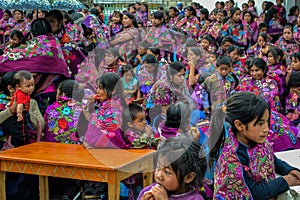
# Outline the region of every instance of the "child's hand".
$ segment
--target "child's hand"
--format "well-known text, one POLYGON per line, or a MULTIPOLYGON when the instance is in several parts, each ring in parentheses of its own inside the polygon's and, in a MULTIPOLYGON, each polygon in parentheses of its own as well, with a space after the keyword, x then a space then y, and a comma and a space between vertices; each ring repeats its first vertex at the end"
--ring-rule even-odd
POLYGON ((285 179, 289 186, 296 186, 300 185, 300 179, 299 179, 295 176, 291 174, 283 176, 284 180, 285 179))
POLYGON ((290 74, 292 73, 292 67, 290 65, 289 67, 287 67, 286 71, 289 75, 290 74))
POLYGON ((296 93, 299 98, 300 96, 300 90, 296 88, 295 89, 294 87, 293 92, 296 93))
POLYGON ((141 198, 141 200, 155 200, 151 192, 145 192, 141 198))
POLYGON ((23 120, 23 118, 22 113, 18 113, 17 116, 18 117, 17 121, 19 122, 23 120))
POLYGON ((152 131, 151 127, 147 125, 145 129, 145 134, 146 132, 147 137, 151 137, 152 135, 152 131))
POLYGON ((293 170, 289 172, 289 175, 293 175, 294 176, 299 180, 300 180, 300 171, 296 170, 293 170))
POLYGON ((168 200, 168 196, 166 191, 164 187, 159 185, 155 185, 157 186, 152 187, 152 192, 151 192, 154 197, 155 200, 168 200))

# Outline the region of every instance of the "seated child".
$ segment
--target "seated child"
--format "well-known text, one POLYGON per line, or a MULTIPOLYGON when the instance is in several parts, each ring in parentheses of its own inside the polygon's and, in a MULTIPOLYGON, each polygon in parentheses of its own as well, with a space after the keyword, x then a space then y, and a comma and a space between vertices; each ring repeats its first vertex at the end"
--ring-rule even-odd
POLYGON ((127 65, 123 65, 121 69, 122 71, 122 77, 121 79, 124 89, 125 100, 127 104, 132 103, 132 101, 136 100, 138 87, 138 81, 135 77, 134 71, 133 67, 129 64, 125 64, 127 65))
POLYGON ((202 183, 207 164, 206 159, 200 144, 186 138, 169 138, 162 144, 157 153, 158 157, 154 174, 154 178, 155 182, 141 191, 138 200, 151 200, 155 199, 174 200, 178 199, 185 200, 189 200, 193 199, 202 200, 204 199, 197 188, 202 187, 202 183))

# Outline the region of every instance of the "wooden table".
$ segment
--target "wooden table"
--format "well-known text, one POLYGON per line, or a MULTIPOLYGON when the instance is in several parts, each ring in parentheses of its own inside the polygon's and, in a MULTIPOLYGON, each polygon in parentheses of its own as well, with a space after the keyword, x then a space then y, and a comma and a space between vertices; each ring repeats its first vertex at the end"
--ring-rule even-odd
POLYGON ((43 142, 39 142, 6 151, 0 152, 0 200, 6 199, 5 180, 5 172, 13 172, 37 175, 39 176, 39 181, 40 199, 47 200, 49 199, 48 176, 67 178, 91 181, 104 182, 108 182, 108 192, 109 200, 119 200, 120 196, 120 181, 125 179, 138 172, 143 172, 144 186, 150 185, 152 181, 153 162, 154 150, 136 150, 132 149, 128 150, 118 149, 99 149, 87 150, 81 145, 62 144, 58 143, 43 142), (101 160, 98 159, 100 155, 101 160))

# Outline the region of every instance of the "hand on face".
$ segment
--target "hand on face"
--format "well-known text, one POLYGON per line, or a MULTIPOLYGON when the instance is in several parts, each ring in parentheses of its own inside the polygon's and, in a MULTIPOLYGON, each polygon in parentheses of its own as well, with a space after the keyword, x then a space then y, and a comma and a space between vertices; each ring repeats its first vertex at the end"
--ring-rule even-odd
POLYGON ((164 187, 159 185, 154 186, 152 187, 152 191, 151 192, 155 200, 168 200, 168 196, 166 191, 164 187))

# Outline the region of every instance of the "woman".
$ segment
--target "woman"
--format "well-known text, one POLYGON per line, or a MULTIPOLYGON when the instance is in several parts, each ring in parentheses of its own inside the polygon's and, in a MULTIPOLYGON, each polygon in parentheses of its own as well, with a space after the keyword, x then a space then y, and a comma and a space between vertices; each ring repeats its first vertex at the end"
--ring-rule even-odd
POLYGON ((169 16, 170 16, 168 25, 169 27, 170 28, 175 27, 177 24, 179 12, 177 8, 175 7, 170 7, 169 10, 169 16))
POLYGON ((15 23, 15 22, 12 16, 12 15, 11 11, 7 10, 4 11, 4 15, 3 17, 0 21, 0 44, 7 42, 6 39, 7 41, 10 31, 10 29, 11 31, 13 27, 14 29, 15 23), (4 35, 6 35, 5 39, 4 36, 4 35))
POLYGON ((19 10, 14 10, 13 14, 15 22, 15 28, 14 26, 13 30, 18 30, 22 32, 23 32, 24 37, 27 33, 28 33, 30 29, 30 25, 28 24, 24 18, 24 14, 23 11, 19 10))
POLYGON ((236 89, 238 91, 245 91, 252 92, 262 97, 268 104, 271 110, 270 121, 270 133, 267 138, 272 145, 273 151, 277 152, 285 150, 290 149, 300 148, 300 144, 296 137, 298 131, 294 125, 290 123, 289 119, 288 119, 277 111, 283 110, 280 105, 279 92, 279 88, 277 82, 271 77, 267 76, 267 72, 268 68, 266 63, 263 59, 259 58, 255 58, 251 63, 251 64, 248 68, 250 75, 250 77, 243 78, 236 89))
POLYGON ((207 34, 211 34, 214 38, 215 39, 217 39, 219 34, 219 32, 221 29, 223 25, 223 18, 226 17, 227 17, 227 12, 224 10, 218 10, 217 13, 216 20, 217 21, 213 22, 212 26, 208 28, 207 33, 207 34))
POLYGON ((259 30, 258 32, 258 26, 256 22, 254 21, 254 17, 251 11, 247 11, 243 13, 243 19, 250 27, 251 32, 252 36, 251 44, 255 44, 257 40, 259 30))
POLYGON ((180 31, 186 34, 190 37, 194 38, 198 38, 198 33, 200 29, 200 23, 197 18, 196 16, 196 12, 194 8, 191 6, 189 6, 185 8, 185 17, 178 22, 177 26, 180 31))
POLYGON ((117 49, 119 49, 119 53, 122 57, 124 54, 125 61, 130 60, 131 57, 133 53, 137 48, 137 43, 141 40, 139 32, 137 23, 135 17, 131 14, 126 12, 123 16, 123 20, 122 22, 124 27, 123 31, 119 33, 111 40, 110 45, 114 46, 117 49))
POLYGON ((246 50, 250 44, 252 35, 251 34, 249 25, 245 22, 240 19, 241 10, 237 7, 235 7, 230 10, 230 18, 222 27, 220 31, 219 37, 221 38, 225 36, 229 36, 232 38, 235 45, 240 47, 241 49, 246 50))

